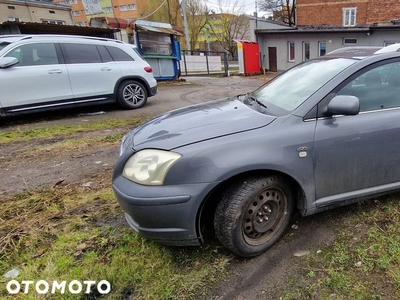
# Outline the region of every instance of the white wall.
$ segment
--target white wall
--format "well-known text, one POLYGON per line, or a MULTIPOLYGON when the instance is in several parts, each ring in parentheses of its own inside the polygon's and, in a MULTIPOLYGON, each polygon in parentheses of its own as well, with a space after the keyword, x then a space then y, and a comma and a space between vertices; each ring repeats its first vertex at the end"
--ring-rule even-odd
POLYGON ((334 50, 344 47, 353 46, 384 46, 384 42, 400 42, 400 30, 398 31, 373 31, 368 36, 367 31, 363 32, 357 32, 353 33, 349 32, 326 33, 322 32, 306 33, 307 32, 289 33, 282 32, 280 33, 259 33, 258 36, 259 46, 260 44, 261 60, 265 54, 264 63, 267 69, 269 69, 268 60, 268 47, 277 47, 277 62, 278 70, 285 70, 303 61, 303 42, 310 42, 310 58, 315 58, 319 56, 318 49, 318 43, 322 41, 326 42, 327 50, 326 48, 327 53, 334 50), (295 42, 295 62, 288 62, 288 42, 295 42), (353 38, 357 39, 357 44, 343 44, 344 38, 353 38))

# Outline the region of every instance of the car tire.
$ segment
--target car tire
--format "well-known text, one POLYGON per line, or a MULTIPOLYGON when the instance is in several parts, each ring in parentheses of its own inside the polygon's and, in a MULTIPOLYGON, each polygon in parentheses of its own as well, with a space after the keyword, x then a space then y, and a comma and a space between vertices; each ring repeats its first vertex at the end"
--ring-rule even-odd
POLYGON ((147 91, 143 85, 137 81, 132 80, 128 80, 121 83, 118 89, 118 102, 123 108, 130 109, 136 109, 144 106, 147 101, 148 96, 147 91))
POLYGON ((214 222, 214 227, 217 238, 225 247, 237 255, 244 257, 251 257, 256 256, 264 252, 274 244, 283 234, 290 221, 293 211, 294 202, 291 190, 288 184, 279 176, 259 177, 250 177, 234 183, 227 191, 216 208, 214 222))

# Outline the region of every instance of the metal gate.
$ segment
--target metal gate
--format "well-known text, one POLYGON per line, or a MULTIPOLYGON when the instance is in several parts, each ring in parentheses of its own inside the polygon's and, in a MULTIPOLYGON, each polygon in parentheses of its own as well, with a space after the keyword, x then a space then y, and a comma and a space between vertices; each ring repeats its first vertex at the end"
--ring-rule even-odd
POLYGON ((209 51, 202 51, 182 50, 182 58, 180 62, 181 71, 181 75, 222 75, 229 76, 229 71, 228 56, 227 52, 209 51))

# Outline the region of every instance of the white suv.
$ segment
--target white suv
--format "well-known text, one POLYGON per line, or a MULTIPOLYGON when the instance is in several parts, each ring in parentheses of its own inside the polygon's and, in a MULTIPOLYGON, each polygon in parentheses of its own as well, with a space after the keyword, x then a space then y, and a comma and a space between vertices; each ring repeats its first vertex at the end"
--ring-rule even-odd
POLYGON ((102 38, 61 35, 6 35, 0 37, 0 115, 14 115, 19 113, 62 108, 62 107, 114 102, 117 101, 123 108, 132 109, 141 107, 146 103, 147 98, 157 93, 157 83, 153 75, 151 66, 136 52, 135 46, 115 40, 102 38))

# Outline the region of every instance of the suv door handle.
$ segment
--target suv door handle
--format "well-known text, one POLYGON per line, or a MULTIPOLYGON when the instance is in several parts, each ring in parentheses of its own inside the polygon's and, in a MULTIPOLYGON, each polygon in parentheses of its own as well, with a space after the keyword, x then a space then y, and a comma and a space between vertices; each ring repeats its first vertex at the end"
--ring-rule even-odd
POLYGON ((61 74, 62 72, 62 70, 56 69, 52 69, 54 70, 49 70, 48 73, 51 74, 61 74))
POLYGON ((113 70, 109 67, 103 67, 102 66, 101 71, 110 71, 113 70))

